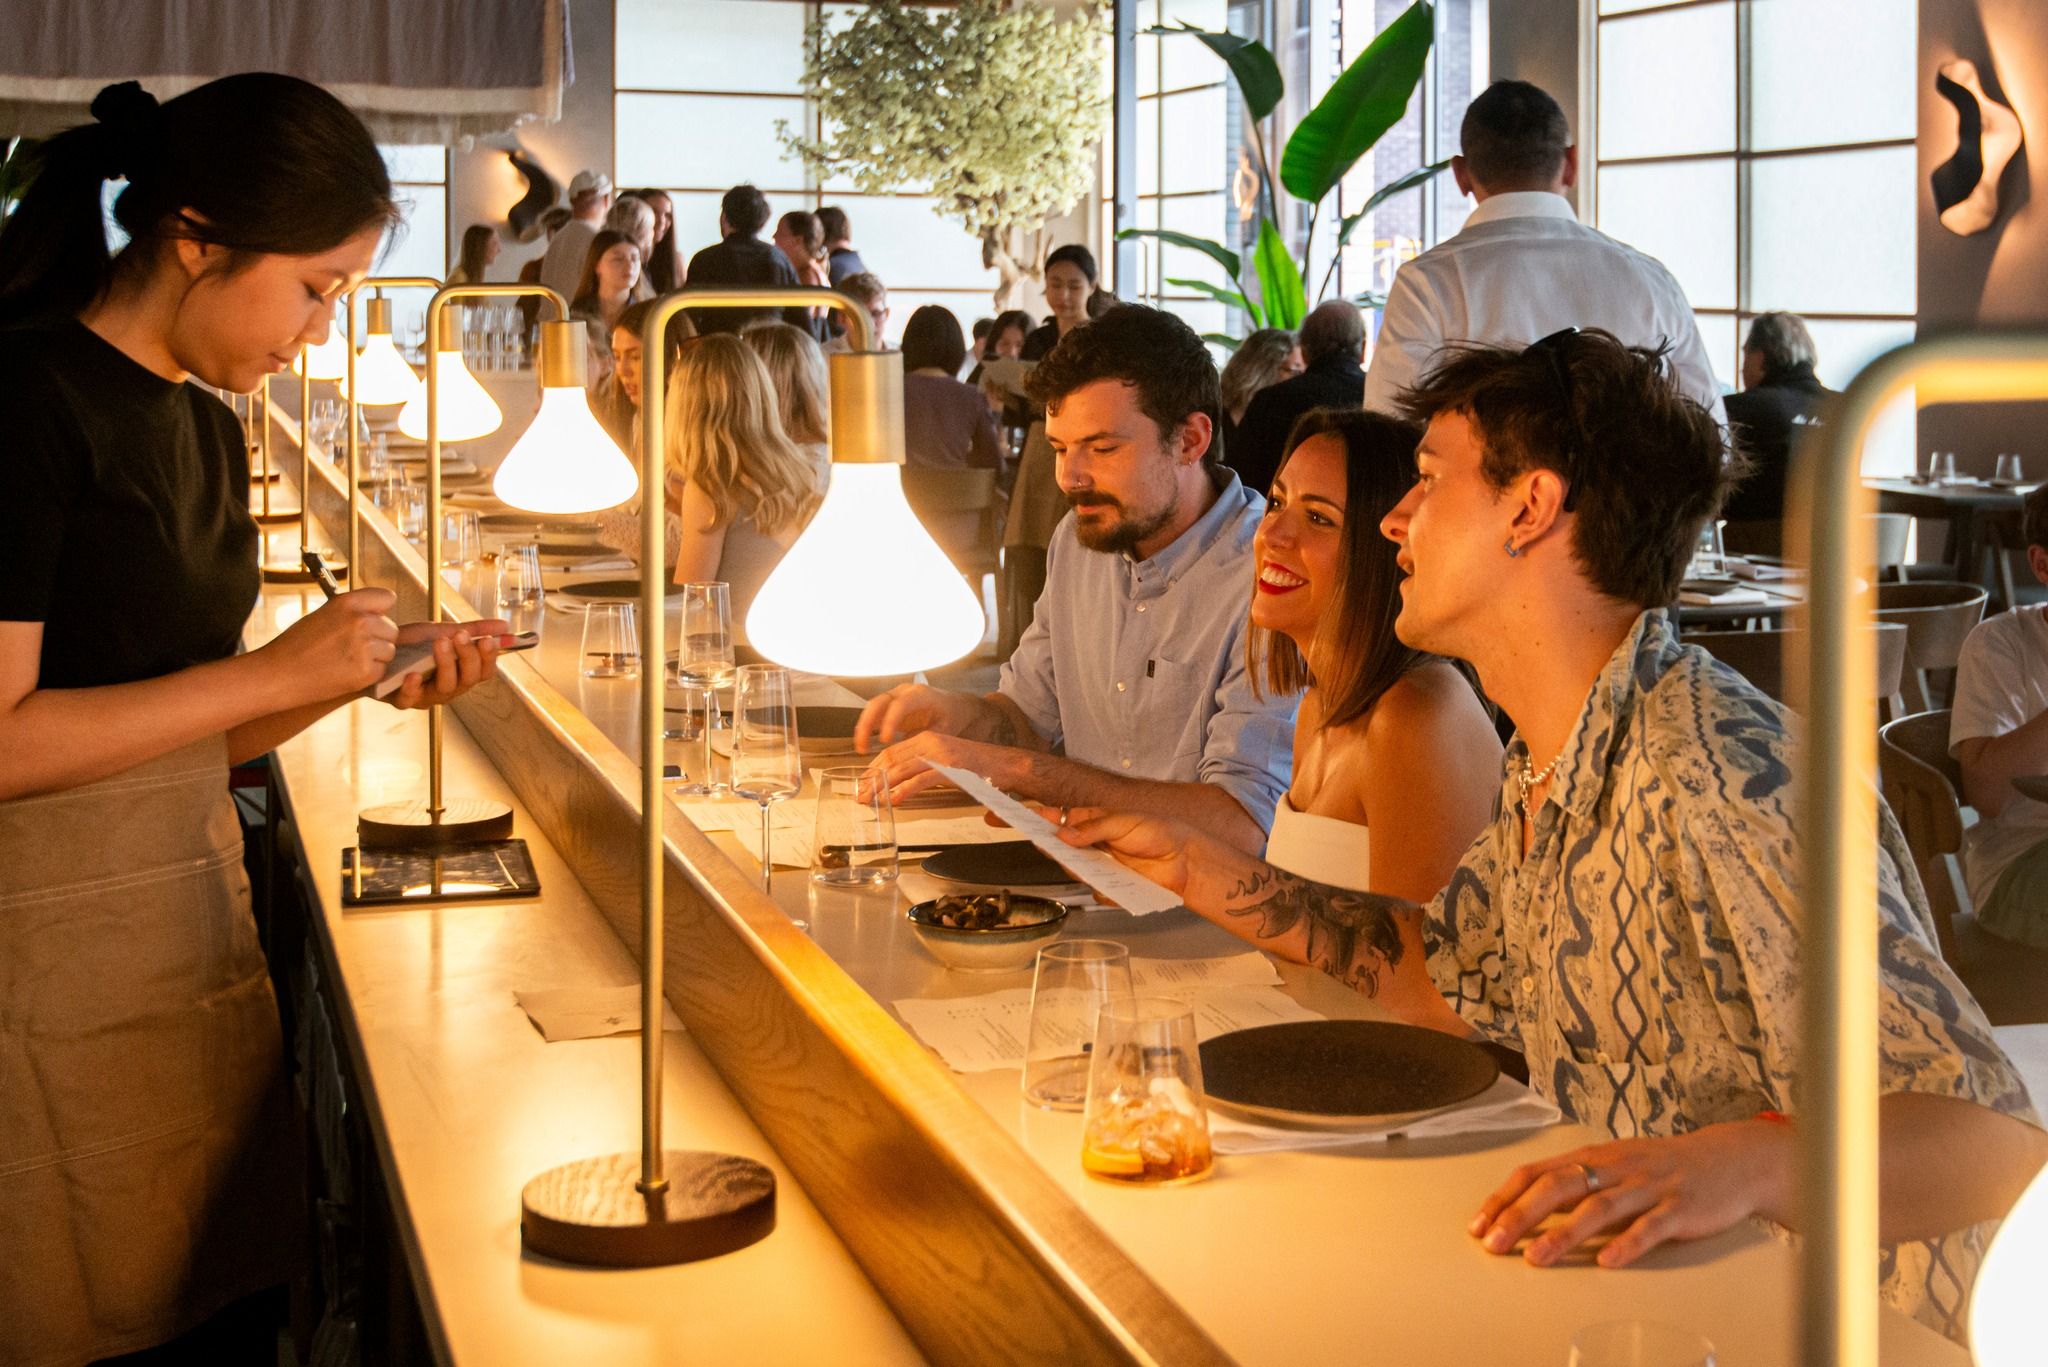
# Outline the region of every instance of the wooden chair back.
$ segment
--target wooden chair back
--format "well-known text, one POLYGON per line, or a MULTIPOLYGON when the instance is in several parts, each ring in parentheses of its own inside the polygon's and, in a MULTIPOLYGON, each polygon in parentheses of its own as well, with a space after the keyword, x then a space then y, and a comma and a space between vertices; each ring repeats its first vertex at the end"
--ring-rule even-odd
POLYGON ((1910 707, 1917 712, 1933 711, 1934 691, 1927 672, 1955 669, 1964 640, 1982 620, 1989 593, 1980 585, 1957 582, 1927 581, 1912 583, 1878 585, 1877 617, 1881 621, 1907 628, 1905 693, 1910 707))
POLYGON ((1961 776, 1958 764, 1948 753, 1951 711, 1944 709, 1905 716, 1880 728, 1878 748, 1883 795, 1900 823, 1929 897, 1944 958, 1956 962, 1955 920, 1970 909, 1967 890, 1959 886, 1949 861, 1960 851, 1963 829, 1960 798, 1961 776))
MULTIPOLYGON (((1802 648, 1805 632, 1790 630, 1687 632, 1684 643, 1700 646, 1745 677, 1761 691, 1797 711, 1804 711, 1804 699, 1789 697, 1784 662, 1787 648, 1802 648)), ((1894 705, 1900 690, 1906 653, 1906 630, 1899 626, 1881 623, 1875 627, 1877 652, 1876 695, 1871 701, 1894 705)))

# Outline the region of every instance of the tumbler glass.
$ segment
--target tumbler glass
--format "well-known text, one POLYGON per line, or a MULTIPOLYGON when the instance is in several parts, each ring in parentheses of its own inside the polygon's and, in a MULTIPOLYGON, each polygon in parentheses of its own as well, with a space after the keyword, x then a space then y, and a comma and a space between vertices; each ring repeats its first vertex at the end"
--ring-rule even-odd
POLYGON ((1028 1024, 1026 1056, 1022 1076, 1023 1096, 1034 1105, 1055 1110, 1080 1111, 1087 1097, 1090 1052, 1098 1013, 1110 1002, 1128 1002, 1134 993, 1129 950, 1118 942, 1090 939, 1069 939, 1046 946, 1037 955, 1028 1024))
POLYGON ((1614 1320, 1587 1326, 1574 1335, 1566 1367, 1716 1367, 1715 1349, 1710 1341, 1696 1333, 1675 1326, 1647 1320, 1614 1320))
POLYGON ((1210 1174, 1214 1164, 1193 1012, 1185 1002, 1173 997, 1142 996, 1106 1002, 1099 1011, 1093 1037, 1081 1158, 1084 1170, 1096 1178, 1133 1185, 1178 1185, 1210 1174))
POLYGON ((530 543, 504 546, 499 553, 496 587, 497 615, 509 623, 514 633, 537 630, 541 627, 545 594, 537 546, 530 543))
POLYGON ((853 888, 883 887, 894 881, 898 874, 898 845, 887 785, 871 784, 865 798, 862 794, 864 766, 827 767, 819 772, 812 881, 829 886, 853 888))
POLYGON ((640 668, 640 653, 634 604, 623 602, 594 602, 587 607, 582 639, 582 673, 588 679, 637 678, 640 668))

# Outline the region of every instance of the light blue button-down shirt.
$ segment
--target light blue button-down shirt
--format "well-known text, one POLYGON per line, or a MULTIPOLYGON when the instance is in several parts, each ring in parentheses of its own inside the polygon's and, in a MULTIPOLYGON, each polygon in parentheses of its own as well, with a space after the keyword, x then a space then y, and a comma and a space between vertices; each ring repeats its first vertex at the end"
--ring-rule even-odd
POLYGON ((1299 695, 1260 699, 1254 696, 1244 648, 1254 568, 1253 539, 1266 502, 1222 470, 1216 504, 1169 546, 1144 561, 1081 547, 1071 514, 1058 526, 1048 550, 1047 580, 1031 624, 1001 674, 1000 691, 1019 706, 1036 730, 1068 757, 1120 775, 1160 781, 1212 783, 1226 790, 1265 829, 1290 781, 1292 735, 1299 695))

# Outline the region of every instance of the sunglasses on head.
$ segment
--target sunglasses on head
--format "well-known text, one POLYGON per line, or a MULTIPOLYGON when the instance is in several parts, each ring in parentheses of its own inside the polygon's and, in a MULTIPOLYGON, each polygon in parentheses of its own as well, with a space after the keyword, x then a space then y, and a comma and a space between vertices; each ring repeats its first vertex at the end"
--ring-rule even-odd
POLYGON ((1572 440, 1564 454, 1566 491, 1562 506, 1565 512, 1574 511, 1577 488, 1577 473, 1581 464, 1581 453, 1589 444, 1577 410, 1575 391, 1565 350, 1566 345, 1579 334, 1576 327, 1568 327, 1540 339, 1526 347, 1521 355, 1525 357, 1540 354, 1547 362, 1555 381, 1572 440))

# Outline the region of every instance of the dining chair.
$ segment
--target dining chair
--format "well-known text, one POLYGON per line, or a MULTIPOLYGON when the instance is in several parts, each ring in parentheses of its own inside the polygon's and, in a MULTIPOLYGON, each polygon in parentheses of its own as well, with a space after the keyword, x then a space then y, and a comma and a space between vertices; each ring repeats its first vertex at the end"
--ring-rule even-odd
POLYGON ((1949 581, 1878 584, 1877 620, 1907 628, 1905 693, 1909 711, 1930 712, 1935 704, 1937 691, 1928 678, 1930 671, 1955 669, 1964 640, 1982 620, 1989 594, 1983 586, 1949 581))
MULTIPOLYGON (((1766 694, 1796 711, 1804 711, 1804 701, 1790 696, 1783 666, 1786 649, 1803 650, 1804 631, 1774 629, 1766 630, 1686 633, 1684 643, 1702 647, 1766 694)), ((1906 655, 1906 630, 1898 625, 1880 624, 1876 628, 1877 669, 1875 703, 1896 710, 1906 655)))
POLYGON ((1942 955, 1953 964, 1959 962, 1956 923, 1973 910, 1969 892, 1960 879, 1956 862, 1963 838, 1960 767, 1948 752, 1951 710, 1927 710, 1890 722, 1879 729, 1880 778, 1884 798, 1899 821, 1930 901, 1942 955))

